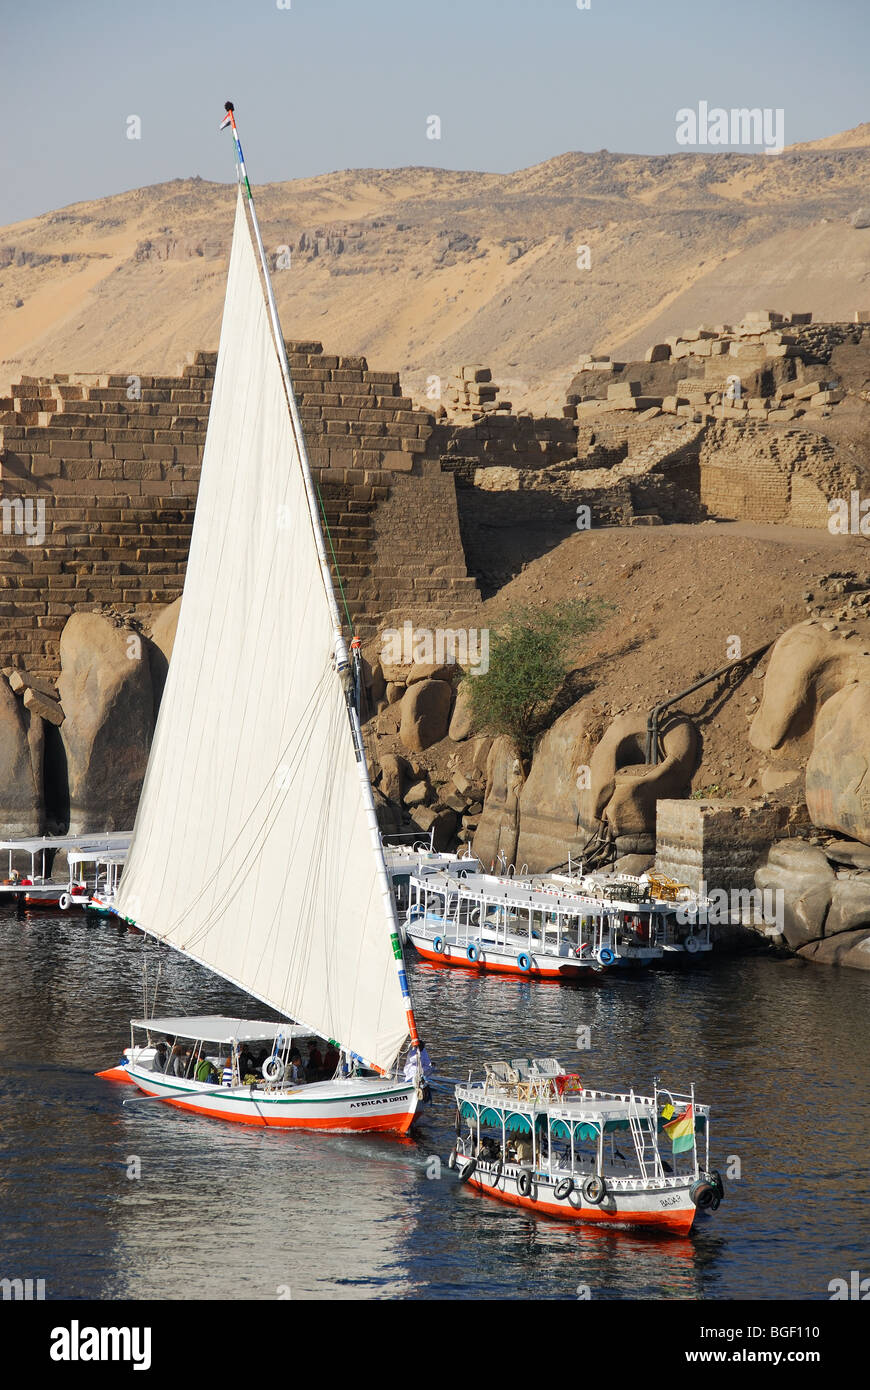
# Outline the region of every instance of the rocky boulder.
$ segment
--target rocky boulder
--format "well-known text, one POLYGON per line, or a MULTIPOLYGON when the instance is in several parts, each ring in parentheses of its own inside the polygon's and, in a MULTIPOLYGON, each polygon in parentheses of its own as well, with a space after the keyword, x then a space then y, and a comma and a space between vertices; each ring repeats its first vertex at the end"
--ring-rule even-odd
POLYGON ((155 723, 167 675, 175 640, 181 603, 180 596, 176 601, 160 610, 152 621, 149 656, 154 703, 154 715, 155 723))
POLYGON ((69 793, 70 833, 132 828, 145 771, 154 724, 154 697, 148 654, 141 635, 97 613, 73 613, 62 632, 60 644, 61 671, 58 689, 66 718, 60 729, 69 793))
POLYGON ((836 879, 834 872, 822 850, 801 839, 776 841, 771 847, 766 862, 755 871, 755 884, 760 889, 782 894, 782 919, 784 940, 793 951, 814 940, 822 937, 836 879))
POLYGON ((830 906, 824 925, 824 934, 826 938, 845 932, 850 932, 862 927, 870 935, 870 875, 858 875, 848 879, 839 879, 834 883, 830 906))
POLYGON ((806 802, 812 821, 816 826, 837 831, 870 846, 870 683, 848 684, 824 703, 816 719, 815 740, 806 770, 806 802))
POLYGON ((473 852, 488 871, 490 865, 496 866, 502 854, 507 864, 516 863, 520 800, 524 779, 523 769, 511 739, 505 735, 493 740, 487 760, 486 771, 486 790, 483 810, 474 837, 473 852))
POLYGON ((382 793, 390 802, 401 803, 405 789, 413 779, 413 771, 407 760, 398 755, 390 754, 383 754, 380 758, 380 766, 381 772, 379 785, 382 793))
POLYGON ((655 834, 656 803, 661 799, 679 799, 688 792, 697 763, 698 737, 694 724, 686 716, 674 715, 661 725, 659 735, 661 758, 655 766, 645 764, 646 714, 631 712, 614 719, 591 756, 589 785, 580 795, 580 821, 590 831, 603 819, 614 836, 655 834))
POLYGON ((444 681, 431 679, 424 679, 406 689, 401 704, 400 738, 405 747, 411 752, 421 752, 446 736, 453 693, 451 685, 444 681))
POLYGON ((532 872, 543 872, 567 861, 569 854, 576 857, 591 833, 581 822, 581 805, 586 775, 594 750, 604 731, 603 717, 597 707, 576 705, 559 718, 541 739, 535 751, 531 768, 520 797, 520 819, 517 858, 519 865, 526 863, 532 872))
POLYGON ((448 730, 448 737, 455 742, 463 741, 469 737, 473 730, 473 722, 471 698, 471 676, 460 682, 457 689, 455 703, 448 730))
POLYGON ((865 928, 835 935, 809 944, 799 949, 798 953, 801 957, 820 964, 833 965, 856 969, 870 970, 870 930, 865 928))
POLYGON ((0 675, 0 830, 4 839, 38 835, 43 831, 44 811, 42 770, 43 748, 43 726, 41 718, 27 710, 13 692, 6 678, 0 675))
POLYGON ((855 638, 844 639, 835 632, 827 631, 817 622, 807 621, 787 630, 777 641, 772 649, 764 681, 762 702, 750 728, 750 743, 757 749, 767 752, 786 744, 798 754, 808 754, 812 744, 812 733, 817 714, 826 701, 851 682, 862 680, 870 682, 870 657, 863 642, 855 638))

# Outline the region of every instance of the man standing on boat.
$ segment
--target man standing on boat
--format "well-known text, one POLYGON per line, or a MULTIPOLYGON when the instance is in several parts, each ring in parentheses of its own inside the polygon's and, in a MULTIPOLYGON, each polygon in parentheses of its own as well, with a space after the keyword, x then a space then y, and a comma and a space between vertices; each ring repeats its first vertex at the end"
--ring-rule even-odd
POLYGON ((420 1038, 418 1047, 411 1047, 405 1065, 403 1075, 405 1080, 410 1081, 417 1079, 418 1069, 423 1078, 427 1077, 433 1070, 433 1065, 426 1049, 425 1042, 420 1038))

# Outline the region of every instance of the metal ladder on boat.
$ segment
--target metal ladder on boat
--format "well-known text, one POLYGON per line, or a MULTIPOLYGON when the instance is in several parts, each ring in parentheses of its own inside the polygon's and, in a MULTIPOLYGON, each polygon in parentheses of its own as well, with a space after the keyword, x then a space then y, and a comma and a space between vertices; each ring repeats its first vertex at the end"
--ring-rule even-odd
POLYGON ((632 1089, 629 1096, 629 1123, 642 1178, 662 1178, 664 1173, 657 1143, 649 1128, 643 1125, 636 1098, 632 1089))

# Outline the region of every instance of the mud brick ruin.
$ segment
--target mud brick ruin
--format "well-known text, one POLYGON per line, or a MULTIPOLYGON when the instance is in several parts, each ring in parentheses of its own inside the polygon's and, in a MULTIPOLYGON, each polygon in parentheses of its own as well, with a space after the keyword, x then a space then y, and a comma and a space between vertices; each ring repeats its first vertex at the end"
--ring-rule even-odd
MULTIPOLYGON (((457 369, 455 387, 438 419, 402 395, 398 373, 370 370, 364 357, 326 356, 317 342, 287 344, 300 411, 349 610, 362 637, 409 619, 432 626, 474 625, 481 597, 475 575, 485 575, 487 539, 500 526, 573 526, 580 507, 588 507, 592 525, 647 525, 725 517, 826 527, 829 498, 845 496, 860 482, 854 454, 825 429, 834 414, 866 409, 870 324, 811 324, 809 315, 768 313, 749 315, 739 327, 701 328, 650 348, 638 364, 584 356, 560 419, 514 414, 481 364, 457 369)), ((23 379, 0 404, 0 647, 9 666, 50 678, 57 674, 59 633, 74 609, 102 607, 147 623, 155 609, 179 597, 183 581, 217 354, 197 351, 177 376, 79 375, 23 379)))

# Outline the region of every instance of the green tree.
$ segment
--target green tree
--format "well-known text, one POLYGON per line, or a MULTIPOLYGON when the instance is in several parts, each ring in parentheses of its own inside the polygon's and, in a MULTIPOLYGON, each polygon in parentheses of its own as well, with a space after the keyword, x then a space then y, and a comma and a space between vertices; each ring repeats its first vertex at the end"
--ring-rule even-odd
POLYGON ((563 685, 569 670, 568 653, 576 639, 598 627, 610 606, 597 599, 583 599, 559 604, 548 609, 515 606, 506 613, 502 622, 490 635, 489 666, 487 672, 465 678, 475 726, 493 733, 511 735, 522 760, 528 762, 544 716, 563 685))

